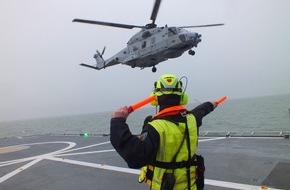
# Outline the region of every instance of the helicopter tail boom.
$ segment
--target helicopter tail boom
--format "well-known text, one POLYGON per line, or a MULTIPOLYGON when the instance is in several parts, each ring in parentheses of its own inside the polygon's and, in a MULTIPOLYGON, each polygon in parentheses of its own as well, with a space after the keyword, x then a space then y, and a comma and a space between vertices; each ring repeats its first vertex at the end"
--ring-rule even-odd
POLYGON ((79 65, 86 67, 98 70, 100 70, 100 69, 94 66, 93 66, 86 64, 82 63, 79 65))
POLYGON ((105 68, 105 62, 102 56, 104 52, 105 49, 105 47, 102 53, 102 54, 98 51, 96 51, 96 54, 94 56, 95 59, 97 64, 95 65, 97 66, 94 66, 82 63, 79 65, 86 67, 98 70, 105 68))

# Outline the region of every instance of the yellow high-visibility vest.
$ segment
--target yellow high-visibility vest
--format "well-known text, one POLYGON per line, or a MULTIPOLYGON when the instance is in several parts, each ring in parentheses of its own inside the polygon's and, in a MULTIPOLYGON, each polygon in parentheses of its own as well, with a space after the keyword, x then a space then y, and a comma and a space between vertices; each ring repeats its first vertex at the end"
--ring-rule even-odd
MULTIPOLYGON (((156 157, 156 161, 170 163, 177 152, 178 152, 175 162, 180 162, 188 160, 188 155, 187 138, 185 138, 186 127, 186 123, 175 123, 168 120, 155 118, 152 122, 147 123, 154 127, 159 134, 160 138, 159 147, 156 157), (181 145, 180 152, 177 151, 181 145), (183 143, 184 137, 185 139, 183 143)), ((163 176, 165 172, 168 173, 172 173, 173 171, 172 169, 166 169, 155 166, 150 165, 142 168, 141 174, 139 178, 139 183, 145 180, 148 185, 150 185, 153 190, 160 190, 163 176), (148 170, 152 170, 148 172, 153 172, 153 176, 151 180, 147 178, 145 173, 149 171, 148 170)), ((191 157, 193 157, 196 151, 198 138, 197 133, 197 127, 195 118, 192 114, 188 114, 184 117, 186 117, 189 133, 190 145, 191 151, 191 157)), ((179 168, 173 170, 176 181, 174 186, 174 190, 183 190, 188 189, 187 176, 187 167, 179 168)), ((191 190, 196 190, 196 184, 195 186, 196 176, 196 166, 190 166, 190 172, 191 190)))

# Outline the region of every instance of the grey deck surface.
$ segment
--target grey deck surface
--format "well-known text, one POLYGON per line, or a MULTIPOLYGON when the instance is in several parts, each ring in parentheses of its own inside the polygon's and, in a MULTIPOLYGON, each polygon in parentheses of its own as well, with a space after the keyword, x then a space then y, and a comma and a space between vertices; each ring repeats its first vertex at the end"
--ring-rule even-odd
MULTIPOLYGON (((150 189, 144 184, 139 184, 137 181, 139 170, 133 170, 128 168, 126 164, 122 159, 114 150, 109 141, 109 136, 90 137, 76 136, 54 136, 44 135, 19 138, 10 138, 0 140, 0 189, 3 190, 54 190, 58 189, 67 190, 77 190, 82 189, 91 190, 116 189, 120 190, 137 189, 150 189)), ((206 164, 206 190, 239 189, 261 189, 261 186, 266 186, 270 189, 290 189, 290 140, 279 137, 271 138, 214 138, 200 138, 198 152, 204 156, 206 164)))

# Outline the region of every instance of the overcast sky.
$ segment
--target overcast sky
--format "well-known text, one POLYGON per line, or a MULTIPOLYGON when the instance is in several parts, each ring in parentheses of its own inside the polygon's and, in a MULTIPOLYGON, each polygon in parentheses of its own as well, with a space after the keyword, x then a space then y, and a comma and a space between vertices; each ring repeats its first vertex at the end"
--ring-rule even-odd
POLYGON ((126 46, 127 41, 140 29, 130 30, 71 22, 74 18, 78 18, 138 25, 144 25, 149 23, 154 0, 141 1, 131 0, 33 0, 0 0, 0 21, 1 25, 0 34, 0 121, 97 112, 112 111, 123 105, 129 105, 146 97, 152 92, 154 81, 161 75, 165 73, 175 73, 178 77, 187 76, 188 80, 187 92, 191 102, 213 100, 223 95, 233 99, 239 98, 290 93, 290 0, 284 0, 163 0, 160 7, 156 22, 160 26, 176 26, 225 23, 223 27, 195 28, 190 30, 202 34, 202 41, 196 49, 196 56, 190 56, 186 53, 179 58, 160 63, 157 67, 157 73, 152 73, 150 68, 142 70, 138 68, 133 69, 129 66, 119 65, 98 71, 79 66, 79 63, 95 64, 93 57, 96 49, 102 50, 106 46, 104 58, 108 58, 126 46))

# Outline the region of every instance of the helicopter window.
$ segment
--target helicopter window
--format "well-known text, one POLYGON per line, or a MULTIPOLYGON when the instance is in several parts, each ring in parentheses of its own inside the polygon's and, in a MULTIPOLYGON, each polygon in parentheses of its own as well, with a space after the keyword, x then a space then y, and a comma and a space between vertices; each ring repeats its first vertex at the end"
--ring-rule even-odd
POLYGON ((135 46, 133 46, 133 51, 135 51, 139 49, 135 46))
POLYGON ((143 41, 142 45, 142 49, 146 47, 146 41, 143 41))
POLYGON ((143 33, 142 36, 144 38, 150 37, 151 35, 152 34, 148 31, 147 31, 143 33))

